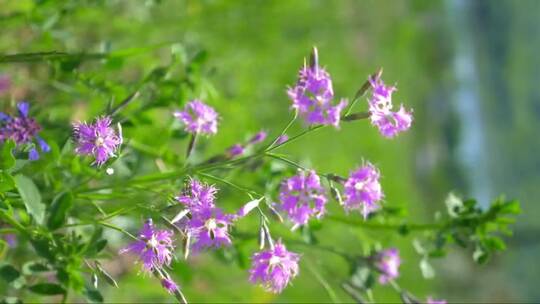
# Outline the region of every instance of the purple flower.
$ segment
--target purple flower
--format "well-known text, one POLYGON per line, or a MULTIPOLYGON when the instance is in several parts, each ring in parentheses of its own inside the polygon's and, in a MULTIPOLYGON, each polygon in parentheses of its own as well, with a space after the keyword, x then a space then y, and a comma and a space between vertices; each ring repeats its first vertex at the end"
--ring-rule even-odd
MULTIPOLYGON (((29 116, 29 104, 26 102, 21 102, 17 104, 18 116, 13 116, 0 112, 0 143, 9 139, 13 140, 17 146, 28 144, 32 144, 35 140, 41 151, 46 153, 50 151, 50 147, 38 134, 41 130, 41 126, 37 123, 35 119, 29 116)), ((29 151, 29 160, 35 160, 39 159, 39 153, 36 147, 32 146, 29 151)))
POLYGON ((399 275, 399 267, 401 263, 398 249, 392 248, 379 252, 376 256, 376 261, 375 265, 381 273, 379 277, 379 282, 382 284, 387 284, 391 280, 397 278, 399 275))
POLYGON ((1 95, 6 92, 11 88, 11 78, 7 75, 0 75, 0 95, 1 95))
POLYGON ((168 278, 165 278, 161 280, 162 287, 163 286, 170 294, 174 294, 178 289, 178 285, 172 280, 168 278))
POLYGON ((205 248, 217 248, 227 246, 231 244, 230 236, 228 231, 231 224, 235 217, 233 215, 225 214, 218 207, 204 207, 206 208, 199 209, 191 214, 193 216, 186 223, 187 230, 193 241, 193 247, 194 251, 199 251, 205 248))
POLYGON ((296 225, 305 225, 312 216, 319 218, 325 213, 325 207, 327 200, 325 191, 321 184, 319 176, 312 170, 308 171, 301 171, 296 175, 282 182, 279 195, 281 203, 280 208, 286 212, 291 220, 296 225))
POLYGON ((231 244, 231 240, 228 231, 232 221, 236 219, 235 215, 226 214, 219 208, 215 206, 215 195, 217 190, 214 186, 204 184, 195 179, 191 179, 189 183, 188 190, 181 195, 177 196, 176 200, 185 205, 192 217, 185 217, 178 225, 187 231, 193 242, 192 246, 195 251, 199 251, 205 248, 226 246, 231 244))
POLYGON ((141 230, 139 231, 138 240, 132 243, 125 248, 120 250, 120 254, 128 252, 138 255, 142 263, 144 270, 151 271, 158 267, 162 267, 164 265, 168 265, 171 263, 174 249, 172 237, 173 237, 173 232, 168 230, 156 230, 153 225, 152 220, 148 219, 141 230))
POLYGON ((182 121, 185 126, 185 131, 194 134, 198 134, 213 135, 217 133, 217 125, 218 115, 216 111, 211 107, 199 100, 195 100, 188 102, 182 111, 178 111, 174 113, 174 116, 182 121))
POLYGON ((304 66, 299 73, 299 78, 295 86, 288 89, 288 95, 292 102, 292 108, 298 111, 299 115, 303 118, 308 125, 318 124, 331 125, 339 127, 341 112, 347 104, 347 100, 343 99, 337 104, 333 105, 332 101, 334 97, 332 82, 330 75, 326 70, 318 65, 317 50, 314 48, 314 62, 313 66, 304 66))
POLYGON ((74 151, 80 155, 91 155, 95 157, 95 163, 99 166, 105 163, 110 157, 114 157, 116 152, 123 140, 120 132, 117 134, 114 129, 110 127, 112 122, 110 116, 98 117, 93 124, 82 123, 78 122, 73 124, 73 137, 77 146, 74 151))
POLYGON ((4 238, 9 247, 13 248, 14 246, 15 248, 18 242, 17 239, 17 236, 14 234, 9 233, 4 235, 4 238))
POLYGON ((289 138, 288 135, 284 134, 282 135, 281 135, 277 138, 276 143, 278 145, 282 144, 287 141, 288 141, 289 138))
POLYGON ((235 157, 241 155, 245 152, 245 147, 240 144, 235 144, 229 148, 227 152, 230 157, 235 157))
POLYGON ((215 195, 218 190, 212 185, 208 185, 201 182, 195 179, 190 179, 189 184, 186 191, 185 191, 180 195, 176 197, 176 200, 186 206, 192 213, 196 213, 200 209, 204 209, 211 208, 215 207, 214 201, 215 199, 215 195))
POLYGON ((300 257, 298 254, 288 251, 282 243, 279 240, 272 249, 255 253, 252 257, 252 266, 250 270, 250 281, 255 284, 260 281, 262 285, 267 291, 275 293, 280 293, 299 272, 298 264, 300 257))
POLYGON ((448 302, 445 300, 437 300, 430 297, 429 296, 426 300, 426 304, 445 304, 448 302))
POLYGON ((343 205, 346 211, 359 209, 365 219, 372 212, 380 208, 378 203, 383 197, 383 193, 379 182, 380 174, 377 168, 370 163, 368 163, 352 172, 344 184, 345 192, 343 205))
POLYGON ((267 132, 265 131, 260 131, 254 135, 249 141, 249 144, 257 144, 263 142, 266 138, 267 136, 267 132))
POLYGON ((399 133, 407 130, 410 128, 412 121, 412 111, 407 111, 402 104, 397 112, 392 111, 393 106, 392 101, 392 94, 397 88, 393 86, 386 86, 381 78, 382 70, 374 77, 369 79, 372 87, 372 96, 369 101, 369 110, 371 123, 378 128, 380 133, 387 138, 391 138, 395 136, 399 133))

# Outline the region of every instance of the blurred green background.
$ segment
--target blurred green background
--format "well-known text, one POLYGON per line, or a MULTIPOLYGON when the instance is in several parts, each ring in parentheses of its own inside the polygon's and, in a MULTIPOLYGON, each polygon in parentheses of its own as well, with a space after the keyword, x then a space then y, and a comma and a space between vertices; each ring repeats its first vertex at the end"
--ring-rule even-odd
MULTIPOLYGON (((445 209, 444 200, 449 190, 477 199, 485 206, 500 193, 521 200, 524 214, 520 217, 508 251, 485 266, 476 266, 470 258, 471 252, 457 250, 444 259, 434 262, 437 272, 435 280, 420 279, 419 259, 408 238, 393 237, 380 231, 366 231, 338 224, 326 225, 319 236, 321 242, 361 253, 364 237, 378 238, 386 246, 399 245, 404 255, 400 283, 420 296, 432 295, 452 301, 503 302, 540 301, 540 291, 536 286, 540 276, 536 261, 539 252, 536 198, 540 197, 540 142, 537 135, 540 124, 540 56, 540 0, 506 1, 429 0, 317 1, 210 0, 202 1, 60 1, 0 0, 0 54, 44 51, 95 52, 142 47, 165 43, 163 47, 131 57, 122 62, 108 62, 99 72, 103 79, 132 83, 153 68, 165 63, 172 43, 186 52, 205 51, 200 94, 221 113, 220 133, 208 143, 208 153, 217 152, 261 129, 276 133, 291 119, 285 88, 294 83, 298 69, 312 46, 319 47, 320 61, 332 75, 337 96, 351 97, 370 74, 383 67, 385 82, 399 84, 394 100, 414 109, 415 121, 410 131, 392 140, 383 139, 366 121, 344 124, 339 132, 329 128, 289 145, 285 150, 316 170, 344 175, 363 160, 373 161, 381 169, 387 206, 407 206, 411 218, 429 222, 434 211, 445 209)), ((335 297, 342 301, 351 301, 339 286, 347 274, 347 265, 333 256, 290 246, 303 254, 301 274, 281 296, 274 296, 248 284, 246 270, 226 263, 209 253, 193 258, 189 266, 182 262, 175 263, 175 275, 190 300, 200 302, 329 302, 335 297)), ((105 103, 104 97, 77 87, 64 87, 61 81, 51 81, 49 68, 15 64, 0 66, 0 74, 11 75, 14 85, 13 98, 73 107, 89 100, 105 103)), ((106 300, 116 302, 163 302, 172 300, 152 279, 139 274, 129 261, 114 261, 121 289, 104 289, 106 300)), ((388 288, 378 287, 375 292, 377 301, 394 301, 399 298, 388 288)), ((55 110, 43 108, 42 116, 54 121, 55 110)), ((302 125, 296 125, 291 133, 301 131, 302 125)), ((357 109, 366 108, 363 101, 357 109)))

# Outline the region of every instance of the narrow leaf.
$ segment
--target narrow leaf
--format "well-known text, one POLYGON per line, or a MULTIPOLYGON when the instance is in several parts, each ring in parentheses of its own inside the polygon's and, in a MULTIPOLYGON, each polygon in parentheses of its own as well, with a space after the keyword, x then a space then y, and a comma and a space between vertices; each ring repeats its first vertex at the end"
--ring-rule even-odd
POLYGON ((0 266, 0 276, 5 282, 9 283, 15 280, 20 276, 20 272, 14 267, 8 264, 7 264, 0 266))
POLYGON ((103 277, 108 284, 117 288, 118 288, 118 284, 117 283, 110 274, 103 269, 99 263, 96 263, 96 269, 99 274, 103 277))
POLYGON ((42 224, 44 219, 45 213, 45 205, 42 203, 41 196, 38 189, 34 183, 31 179, 21 174, 17 174, 14 178, 15 183, 21 197, 25 205, 26 209, 29 214, 33 216, 37 223, 42 224))
POLYGON ((64 223, 66 219, 68 212, 73 206, 73 196, 70 192, 62 193, 55 198, 49 209, 49 216, 48 220, 47 225, 51 230, 59 229, 64 223))
POLYGON ((15 164, 15 159, 12 153, 12 151, 15 147, 15 143, 11 140, 7 140, 9 141, 4 142, 2 150, 0 152, 0 170, 8 170, 14 166, 15 164))
POLYGON ((65 291, 66 292, 64 288, 57 284, 49 283, 41 283, 28 287, 29 290, 35 293, 45 295, 50 295, 65 294, 65 291))
POLYGON ((86 287, 84 293, 84 294, 89 301, 93 303, 103 303, 104 300, 103 297, 99 291, 95 288, 90 287, 86 287))

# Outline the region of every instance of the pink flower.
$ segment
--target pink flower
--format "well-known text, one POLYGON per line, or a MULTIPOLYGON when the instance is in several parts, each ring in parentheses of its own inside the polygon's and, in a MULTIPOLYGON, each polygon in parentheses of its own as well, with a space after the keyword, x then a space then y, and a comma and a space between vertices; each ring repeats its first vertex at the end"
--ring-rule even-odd
POLYGON ((298 254, 288 251, 281 241, 278 241, 272 249, 263 251, 256 253, 252 256, 252 266, 250 270, 250 281, 255 284, 260 281, 262 285, 268 292, 279 293, 289 284, 292 279, 298 275, 299 271, 298 262, 300 258, 298 254))
POLYGON ((387 138, 391 138, 395 136, 399 133, 408 130, 412 123, 412 111, 407 111, 402 104, 397 112, 392 111, 393 106, 392 101, 392 94, 397 88, 393 86, 386 86, 381 79, 382 72, 380 72, 374 77, 369 79, 372 87, 372 96, 369 101, 369 110, 371 123, 378 128, 380 133, 387 138))
POLYGON ((352 210, 359 209, 365 219, 372 212, 380 208, 378 202, 383 198, 383 194, 381 186, 379 182, 380 174, 377 168, 369 162, 367 164, 357 169, 350 174, 344 185, 345 191, 343 206, 346 210, 352 210))
POLYGON ((120 132, 117 133, 114 129, 110 127, 112 121, 110 117, 105 116, 97 118, 93 124, 90 124, 78 122, 73 124, 73 137, 77 146, 74 151, 80 155, 92 155, 95 159, 95 163, 99 166, 105 163, 109 158, 117 156, 115 154, 122 142, 122 136, 120 132))
POLYGON ((387 284, 391 280, 397 278, 399 275, 399 267, 401 263, 398 249, 392 248, 382 251, 376 255, 376 262, 375 264, 381 273, 379 277, 379 282, 382 284, 387 284))
POLYGON ((194 134, 213 135, 217 133, 218 119, 218 114, 213 108, 198 99, 188 102, 182 111, 178 111, 174 113, 174 116, 182 121, 184 125, 185 131, 194 134))
POLYGON ((152 220, 148 219, 144 224, 143 228, 139 231, 138 240, 132 243, 125 248, 120 250, 120 254, 130 252, 138 255, 142 263, 144 270, 151 271, 164 265, 169 265, 172 260, 174 248, 172 239, 173 235, 173 232, 168 230, 156 230, 153 225, 152 220))

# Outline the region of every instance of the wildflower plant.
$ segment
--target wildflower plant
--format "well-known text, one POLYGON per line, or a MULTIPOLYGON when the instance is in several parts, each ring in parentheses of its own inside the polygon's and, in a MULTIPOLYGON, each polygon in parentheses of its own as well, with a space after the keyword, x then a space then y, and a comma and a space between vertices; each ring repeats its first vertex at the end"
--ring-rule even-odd
MULTIPOLYGON (((322 128, 331 128, 334 133, 359 123, 371 123, 384 138, 403 136, 413 127, 413 111, 402 105, 396 107, 391 99, 397 88, 384 84, 381 71, 367 76, 356 95, 350 99, 334 91, 331 76, 322 65, 316 47, 299 71, 297 83, 281 94, 291 102, 291 120, 283 129, 239 133, 237 141, 223 147, 214 155, 204 155, 205 146, 221 135, 217 127, 226 125, 231 118, 220 115, 213 106, 212 94, 203 94, 194 74, 201 70, 205 56, 196 54, 186 60, 174 45, 169 67, 155 67, 135 85, 89 78, 84 69, 74 74, 76 85, 92 87, 100 82, 112 101, 89 108, 94 118, 91 123, 49 115, 33 116, 30 110, 43 111, 39 104, 31 100, 3 106, 0 119, 0 219, 2 238, 15 236, 16 242, 1 241, 2 253, 29 248, 26 264, 3 262, 0 267, 0 276, 10 286, 5 299, 16 300, 29 292, 46 296, 57 296, 55 302, 84 298, 94 302, 105 301, 100 291, 104 284, 122 289, 120 274, 111 272, 113 263, 130 264, 147 279, 180 302, 198 301, 185 292, 178 266, 191 267, 198 256, 216 253, 231 264, 242 263, 226 256, 251 256, 244 279, 271 293, 281 293, 312 267, 306 255, 326 252, 344 260, 351 269, 337 278, 344 292, 357 302, 373 301, 373 287, 378 284, 394 290, 405 303, 421 301, 399 285, 401 265, 415 262, 401 258, 396 244, 378 239, 346 251, 330 240, 323 244, 317 237, 318 231, 335 224, 345 236, 352 229, 361 230, 376 227, 398 236, 412 236, 420 264, 417 272, 427 277, 434 275, 429 260, 444 257, 453 244, 472 249, 471 256, 477 263, 485 263, 493 254, 505 248, 503 235, 510 233, 509 225, 519 210, 519 203, 499 198, 488 208, 480 208, 475 200, 463 200, 455 195, 449 196, 446 209, 442 201, 434 221, 423 224, 394 210, 395 204, 384 196, 384 188, 394 177, 384 175, 375 158, 351 165, 348 172, 322 172, 316 164, 306 167, 292 156, 278 152, 281 148, 322 128), (122 239, 122 247, 110 244, 113 232, 122 239), (166 89, 171 83, 182 88, 182 95, 166 89), (186 74, 176 75, 174 68, 180 61, 186 74), (302 131, 294 133, 291 128, 299 119, 302 131), (235 197, 233 205, 224 199, 229 196, 235 197), (198 136, 204 137, 204 142, 195 142, 198 136), (151 138, 156 148, 146 144, 151 138)), ((84 61, 95 57, 58 57, 52 63, 71 72, 68 59, 84 61)), ((110 63, 133 53, 126 51, 96 56, 110 63)), ((31 61, 41 65, 48 57, 40 52, 31 61)), ((425 294, 428 303, 444 303, 425 294)), ((276 84, 276 90, 283 90, 284 84, 276 84)), ((388 145, 399 145, 398 141, 388 141, 388 145)))

